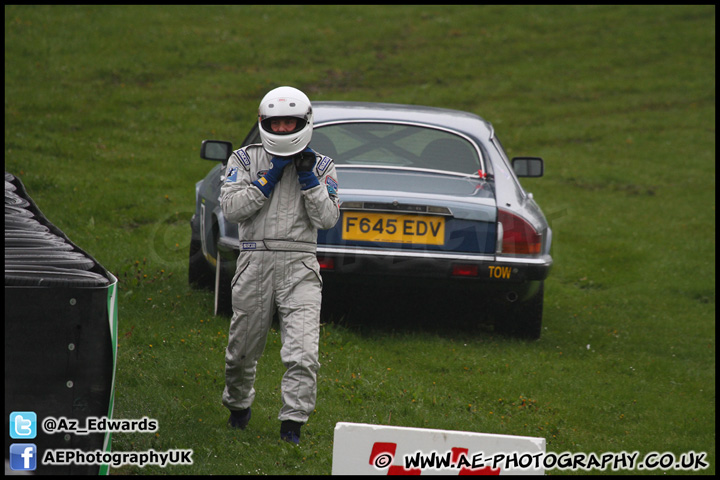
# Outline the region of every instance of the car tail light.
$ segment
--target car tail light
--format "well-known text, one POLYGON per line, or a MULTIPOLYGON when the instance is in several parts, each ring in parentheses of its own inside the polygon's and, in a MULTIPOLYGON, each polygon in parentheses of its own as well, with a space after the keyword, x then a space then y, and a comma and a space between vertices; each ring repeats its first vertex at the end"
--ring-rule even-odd
POLYGON ((334 268, 334 260, 333 258, 323 257, 319 257, 321 256, 317 257, 319 265, 321 270, 333 270, 334 268))
POLYGON ((478 276, 479 272, 479 267, 476 265, 453 264, 452 268, 452 276, 457 277, 474 277, 478 276))
POLYGON ((498 221, 502 226, 502 243, 501 252, 504 254, 539 254, 541 251, 541 243, 542 237, 526 220, 506 210, 498 209, 498 221))

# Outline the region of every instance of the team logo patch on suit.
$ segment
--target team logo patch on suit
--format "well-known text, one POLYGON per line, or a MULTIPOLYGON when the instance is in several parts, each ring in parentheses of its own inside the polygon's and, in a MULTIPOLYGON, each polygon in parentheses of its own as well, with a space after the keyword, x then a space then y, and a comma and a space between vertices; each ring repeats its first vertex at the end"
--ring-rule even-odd
POLYGON ((325 181, 328 191, 331 195, 337 195, 338 186, 338 182, 330 176, 328 174, 325 181))
POLYGON ((332 160, 330 157, 325 156, 320 162, 317 167, 318 172, 322 175, 329 165, 332 160))
POLYGON ((227 176, 226 178, 226 182, 233 182, 237 181, 237 179, 238 167, 232 167, 229 171, 227 176))
POLYGON ((235 152, 239 159, 242 164, 247 168, 250 166, 250 159, 245 150, 241 149, 240 149, 235 152))

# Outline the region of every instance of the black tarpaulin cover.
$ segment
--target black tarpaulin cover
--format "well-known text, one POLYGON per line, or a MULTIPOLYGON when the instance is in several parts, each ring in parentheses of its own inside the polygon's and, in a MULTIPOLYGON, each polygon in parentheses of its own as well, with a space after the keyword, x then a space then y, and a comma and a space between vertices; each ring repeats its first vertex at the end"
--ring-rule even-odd
POLYGON ((117 279, 85 252, 71 242, 64 233, 47 220, 28 195, 21 181, 6 172, 5 205, 5 409, 6 432, 10 432, 10 416, 12 412, 35 412, 37 419, 35 438, 11 437, 6 433, 6 466, 10 444, 25 443, 37 445, 37 474, 108 474, 107 465, 44 465, 41 460, 46 451, 52 449, 79 449, 85 451, 110 451, 110 433, 79 434, 57 433, 51 435, 44 432, 40 423, 47 417, 74 419, 83 427, 88 417, 112 417, 117 339, 117 279))

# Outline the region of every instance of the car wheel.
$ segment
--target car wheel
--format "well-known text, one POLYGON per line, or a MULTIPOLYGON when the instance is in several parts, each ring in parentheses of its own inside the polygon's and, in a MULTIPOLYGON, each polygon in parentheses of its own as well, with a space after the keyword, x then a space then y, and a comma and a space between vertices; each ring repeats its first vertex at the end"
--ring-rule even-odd
POLYGON ((232 314, 231 283, 232 280, 230 276, 227 272, 227 265, 228 261, 223 259, 219 249, 218 249, 216 265, 215 280, 215 288, 214 315, 219 316, 219 315, 228 316, 232 314))
POLYGON ((347 310, 340 302, 328 300, 324 291, 321 306, 320 322, 323 324, 330 323, 335 323, 341 320, 347 314, 347 310))
POLYGON ((533 340, 539 339, 541 335, 544 297, 544 282, 540 282, 537 292, 530 298, 526 300, 505 304, 505 311, 497 316, 494 323, 495 331, 503 335, 524 339, 533 340))
POLYGON ((189 284, 201 288, 211 289, 214 285, 214 275, 212 270, 202 252, 200 240, 196 240, 192 239, 190 243, 188 276, 189 284))

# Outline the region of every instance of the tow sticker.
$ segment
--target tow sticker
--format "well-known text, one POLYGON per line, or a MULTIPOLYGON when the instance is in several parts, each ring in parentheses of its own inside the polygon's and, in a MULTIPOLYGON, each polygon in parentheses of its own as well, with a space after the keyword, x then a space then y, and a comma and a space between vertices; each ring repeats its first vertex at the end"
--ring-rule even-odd
POLYGON ((492 265, 488 267, 489 269, 489 278, 504 279, 510 279, 513 272, 513 268, 506 266, 492 266, 492 265))

